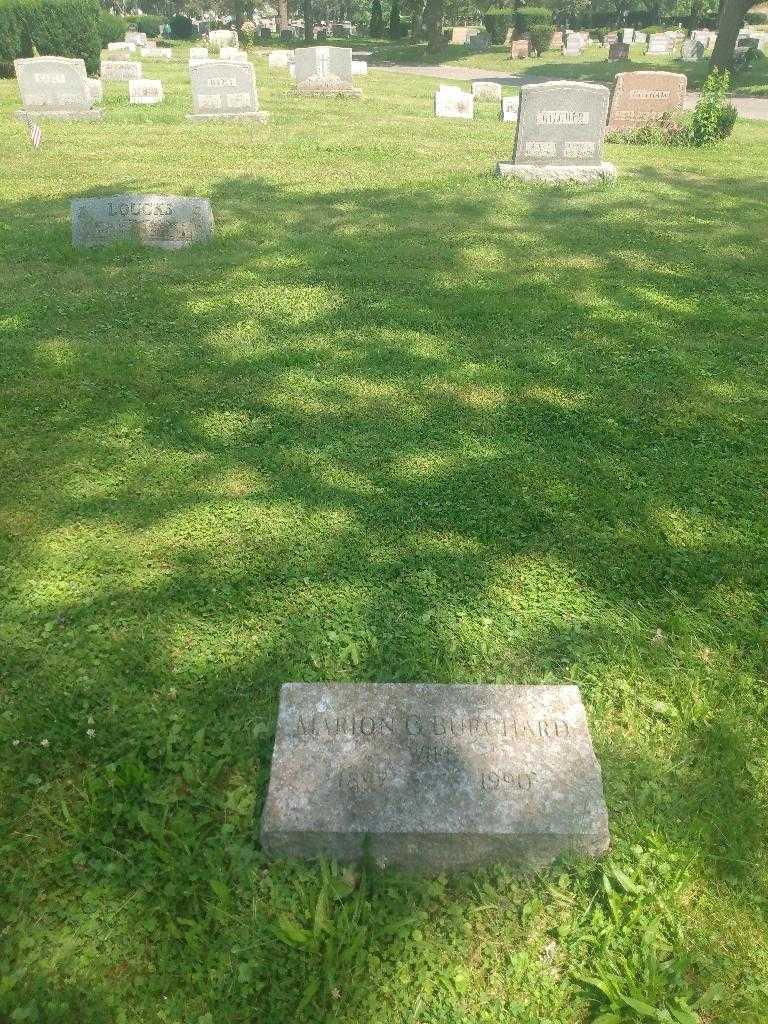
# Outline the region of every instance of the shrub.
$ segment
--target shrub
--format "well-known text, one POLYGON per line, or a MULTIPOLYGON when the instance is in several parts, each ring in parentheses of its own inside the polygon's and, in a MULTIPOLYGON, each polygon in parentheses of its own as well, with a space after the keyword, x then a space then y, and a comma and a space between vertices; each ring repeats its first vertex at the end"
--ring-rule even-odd
POLYGON ((539 56, 550 48, 552 37, 552 24, 533 24, 528 28, 529 40, 529 49, 539 56))
POLYGON ((689 141, 691 145, 700 146, 725 138, 731 134, 735 123, 737 112, 734 106, 727 102, 727 92, 731 79, 727 71, 720 71, 716 69, 710 73, 703 86, 701 95, 692 114, 689 125, 689 141))
POLYGON ((373 0, 371 11, 371 15, 369 27, 369 35, 373 38, 379 38, 384 36, 384 29, 383 14, 380 0, 373 0))
POLYGON ((494 6, 490 7, 483 18, 483 22, 486 29, 491 38, 492 43, 498 45, 505 43, 508 30, 515 24, 515 12, 514 8, 508 7, 494 6))
POLYGON ((539 26, 548 25, 551 32, 553 23, 553 15, 550 9, 543 7, 525 7, 517 10, 515 16, 515 27, 519 35, 530 32, 531 26, 535 25, 539 26))
POLYGON ((250 21, 245 21, 241 26, 239 33, 239 37, 243 45, 247 48, 255 45, 258 35, 258 30, 255 24, 250 21))
POLYGON ((109 43, 123 40, 125 32, 125 24, 121 18, 105 10, 101 10, 99 14, 99 29, 101 46, 106 47, 109 43))
POLYGON ((148 38, 155 38, 159 36, 164 19, 155 15, 139 15, 126 20, 126 24, 135 27, 136 31, 145 33, 148 38))
POLYGON ((195 26, 187 16, 180 14, 176 14, 171 17, 169 22, 172 38, 183 40, 191 40, 197 36, 197 31, 195 26))
POLYGON ((99 66, 101 44, 98 0, 0 0, 0 63, 6 66, 16 58, 32 56, 35 49, 40 55, 53 55, 84 59, 88 74, 95 74, 99 66))

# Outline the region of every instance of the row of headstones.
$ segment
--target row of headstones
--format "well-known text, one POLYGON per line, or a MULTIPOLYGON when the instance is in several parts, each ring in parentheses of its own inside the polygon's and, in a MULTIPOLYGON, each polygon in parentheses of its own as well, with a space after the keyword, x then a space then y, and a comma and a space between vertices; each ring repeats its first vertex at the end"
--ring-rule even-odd
POLYGON ((471 94, 455 86, 440 86, 435 96, 436 116, 473 119, 475 100, 501 102, 501 119, 518 123, 513 163, 497 164, 498 173, 530 180, 570 180, 585 181, 616 177, 616 168, 602 161, 602 145, 607 132, 627 132, 684 106, 687 76, 672 72, 623 72, 616 76, 612 94, 606 86, 567 81, 522 86, 519 97, 502 97, 500 85, 490 82, 474 82, 471 94))
MULTIPOLYGON (((101 118, 104 112, 93 105, 103 97, 101 80, 88 78, 83 60, 59 57, 20 58, 14 62, 23 104, 22 116, 42 114, 62 118, 101 118)), ((253 66, 248 62, 203 59, 190 62, 189 71, 192 88, 193 111, 188 117, 195 120, 234 117, 265 121, 269 115, 259 109, 253 66)), ((321 46, 298 49, 294 52, 293 66, 297 92, 308 95, 346 95, 358 97, 363 93, 352 84, 353 66, 351 49, 321 46)), ((128 82, 131 103, 157 103, 163 100, 162 82, 143 78, 142 63, 131 61, 106 62, 102 63, 102 79, 128 82)))

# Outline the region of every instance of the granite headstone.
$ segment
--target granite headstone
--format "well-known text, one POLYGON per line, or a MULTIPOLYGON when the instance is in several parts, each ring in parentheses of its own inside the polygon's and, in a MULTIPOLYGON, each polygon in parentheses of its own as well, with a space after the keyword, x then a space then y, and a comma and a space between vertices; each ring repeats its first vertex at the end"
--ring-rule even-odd
POLYGON ((141 79, 143 76, 142 63, 137 61, 101 61, 101 77, 103 81, 128 81, 132 79, 141 79))
POLYGON ((330 46, 316 46, 296 49, 294 55, 296 86, 297 92, 304 95, 344 95, 358 97, 363 93, 352 85, 352 49, 330 46))
POLYGON ((164 97, 162 80, 144 79, 133 79, 128 81, 129 91, 129 101, 131 104, 148 105, 152 105, 162 103, 164 97))
POLYGON ((189 71, 192 90, 193 111, 186 118, 196 121, 216 119, 248 119, 260 122, 267 122, 269 114, 259 110, 253 67, 249 64, 218 60, 209 60, 190 67, 189 71))
POLYGON ((28 114, 71 120, 91 120, 103 118, 103 110, 93 108, 94 97, 83 60, 54 56, 19 58, 13 62, 24 109, 17 116, 24 117, 28 114))
POLYGON ((473 97, 476 102, 490 102, 499 103, 502 98, 502 88, 500 84, 487 81, 472 81, 472 93, 473 97))
POLYGON ((686 94, 687 80, 685 75, 667 72, 637 71, 618 73, 615 79, 607 127, 609 132, 631 131, 672 111, 682 109, 686 94))
POLYGON ((474 99, 472 93, 463 91, 457 87, 446 87, 442 86, 435 92, 434 105, 435 116, 445 118, 473 119, 474 107, 474 99))
POLYGON ((78 248, 100 247, 119 241, 132 241, 139 244, 167 249, 178 249, 192 244, 210 241, 213 231, 213 219, 209 201, 204 199, 161 195, 122 194, 108 197, 74 199, 71 204, 72 230, 72 244, 78 248))
POLYGON ((630 49, 628 43, 622 42, 616 42, 611 44, 609 48, 608 59, 610 61, 625 61, 629 59, 630 49))

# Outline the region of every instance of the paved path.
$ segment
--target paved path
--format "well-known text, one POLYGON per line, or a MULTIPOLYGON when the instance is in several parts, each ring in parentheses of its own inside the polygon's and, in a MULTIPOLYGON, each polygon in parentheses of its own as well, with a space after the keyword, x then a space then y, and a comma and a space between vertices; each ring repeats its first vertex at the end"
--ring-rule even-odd
MULTIPOLYGON (((502 85, 519 87, 525 84, 535 84, 548 80, 540 75, 528 75, 524 73, 495 73, 491 70, 448 65, 402 65, 382 63, 370 66, 373 68, 403 74, 412 74, 438 78, 442 80, 455 80, 466 81, 479 80, 496 82, 502 85)), ((768 98, 736 97, 731 100, 741 116, 748 119, 768 120, 768 98)), ((700 94, 692 91, 687 93, 685 108, 690 109, 694 107, 700 94)))

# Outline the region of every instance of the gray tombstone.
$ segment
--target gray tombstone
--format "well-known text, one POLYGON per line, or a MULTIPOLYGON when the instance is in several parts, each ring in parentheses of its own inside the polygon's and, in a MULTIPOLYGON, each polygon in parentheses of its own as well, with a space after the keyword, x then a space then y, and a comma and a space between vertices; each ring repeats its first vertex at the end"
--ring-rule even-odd
POLYGON ((705 50, 704 45, 701 41, 694 39, 689 39, 682 42, 681 53, 681 59, 688 61, 695 61, 702 58, 705 50))
POLYGON ((330 46, 314 46, 295 49, 295 75, 297 92, 306 95, 344 95, 361 97, 363 92, 352 85, 352 49, 330 46))
POLYGON ((481 31, 468 36, 468 45, 470 52, 480 53, 489 50, 491 43, 491 37, 485 32, 481 31))
POLYGON ((615 165, 602 161, 602 150, 610 93, 606 86, 570 81, 554 81, 523 86, 520 91, 520 105, 513 163, 498 163, 496 173, 529 181, 557 182, 564 181, 588 182, 617 178, 615 165))
POLYGON ((251 119, 262 123, 268 120, 269 114, 259 110, 253 67, 248 63, 242 63, 225 60, 210 60, 191 65, 189 71, 192 88, 193 113, 187 115, 188 119, 195 121, 215 119, 251 119))
POLYGON ((23 58, 14 61, 14 67, 22 99, 23 110, 16 115, 24 119, 29 114, 68 120, 95 120, 103 117, 103 110, 93 108, 94 95, 87 76, 84 60, 52 56, 23 58))
POLYGON ((624 61, 629 60, 630 52, 629 44, 624 42, 614 42, 609 46, 608 61, 624 61))
POLYGON ((137 61, 107 61, 101 61, 101 77, 103 81, 128 81, 132 79, 139 79, 143 78, 143 71, 141 62, 137 61))
POLYGON ((71 204, 72 244, 78 248, 102 247, 120 241, 132 241, 142 245, 170 249, 178 249, 192 244, 210 241, 213 233, 213 219, 209 201, 204 199, 161 195, 123 194, 108 197, 74 199, 71 204))
POLYGON ((565 851, 596 857, 608 850, 610 838, 600 770, 592 746, 585 712, 577 686, 393 684, 288 684, 282 686, 269 788, 262 818, 261 839, 266 853, 278 857, 330 857, 343 861, 359 861, 367 851, 379 864, 424 873, 470 868, 505 861, 527 870, 540 868, 565 851))

